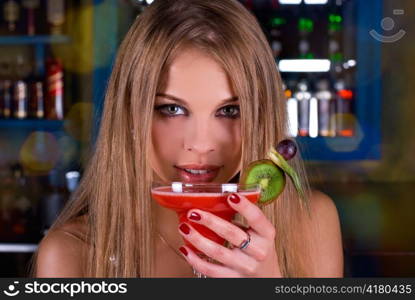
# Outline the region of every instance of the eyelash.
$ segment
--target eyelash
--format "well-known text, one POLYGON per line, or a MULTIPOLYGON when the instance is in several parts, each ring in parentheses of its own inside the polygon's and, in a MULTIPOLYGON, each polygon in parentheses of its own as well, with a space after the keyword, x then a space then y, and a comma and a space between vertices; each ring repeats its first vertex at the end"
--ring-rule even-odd
MULTIPOLYGON (((164 112, 162 111, 166 108, 173 107, 177 107, 181 109, 186 111, 186 109, 179 105, 173 104, 163 104, 155 107, 155 110, 159 112, 164 116, 168 117, 169 118, 173 118, 180 115, 185 115, 183 114, 172 114, 164 112)), ((221 110, 228 108, 236 108, 238 111, 239 112, 235 115, 230 115, 226 116, 222 115, 218 117, 221 117, 233 119, 239 118, 240 113, 239 110, 240 109, 239 105, 227 105, 229 106, 225 106, 220 109, 221 110)))

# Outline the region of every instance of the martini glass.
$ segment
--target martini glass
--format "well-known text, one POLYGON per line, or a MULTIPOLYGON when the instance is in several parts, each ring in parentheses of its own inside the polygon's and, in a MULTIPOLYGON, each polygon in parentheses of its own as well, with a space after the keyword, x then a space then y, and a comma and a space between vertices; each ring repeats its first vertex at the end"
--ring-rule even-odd
MULTIPOLYGON (((259 184, 253 184, 221 183, 193 183, 173 182, 169 184, 154 182, 151 190, 152 198, 162 206, 176 211, 180 223, 184 222, 189 223, 201 234, 205 237, 221 245, 225 245, 225 240, 210 229, 200 224, 193 222, 187 218, 187 212, 191 209, 200 209, 211 213, 221 218, 230 222, 236 213, 227 202, 227 198, 230 193, 239 193, 247 198, 251 202, 256 203, 259 199, 261 190, 259 184)), ((187 246, 200 256, 207 258, 202 252, 184 238, 185 245, 187 246)), ((202 277, 200 273, 197 277, 202 277)))

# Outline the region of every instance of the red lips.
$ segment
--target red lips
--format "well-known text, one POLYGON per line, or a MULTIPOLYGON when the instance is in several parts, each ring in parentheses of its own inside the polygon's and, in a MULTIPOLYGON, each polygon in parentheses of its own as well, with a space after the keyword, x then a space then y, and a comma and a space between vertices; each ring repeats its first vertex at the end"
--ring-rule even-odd
POLYGON ((203 170, 209 170, 207 171, 214 170, 220 168, 220 166, 214 165, 204 165, 190 164, 188 164, 186 165, 175 166, 178 168, 183 169, 203 170))
POLYGON ((178 170, 178 174, 182 182, 193 183, 204 183, 211 182, 216 178, 221 167, 222 166, 212 165, 202 165, 192 164, 189 164, 185 165, 175 166, 178 170), (194 174, 187 171, 184 169, 199 170, 204 170, 208 171, 207 173, 203 174, 194 174))

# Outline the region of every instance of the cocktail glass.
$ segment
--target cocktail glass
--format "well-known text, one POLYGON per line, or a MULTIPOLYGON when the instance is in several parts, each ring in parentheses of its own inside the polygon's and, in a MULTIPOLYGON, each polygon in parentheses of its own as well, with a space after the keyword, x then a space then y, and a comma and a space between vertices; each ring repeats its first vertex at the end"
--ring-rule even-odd
MULTIPOLYGON (((191 209, 199 209, 210 212, 230 222, 236 213, 227 202, 227 198, 230 193, 240 193, 255 204, 259 199, 261 190, 259 184, 251 184, 247 185, 234 183, 191 183, 173 182, 169 184, 157 183, 153 183, 151 193, 154 200, 158 202, 161 206, 171 209, 177 212, 179 218, 179 222, 184 222, 189 223, 202 235, 222 245, 226 242, 224 239, 208 228, 200 224, 193 222, 187 218, 187 212, 191 209)), ((198 254, 203 253, 186 240, 184 240, 186 245, 198 254)))

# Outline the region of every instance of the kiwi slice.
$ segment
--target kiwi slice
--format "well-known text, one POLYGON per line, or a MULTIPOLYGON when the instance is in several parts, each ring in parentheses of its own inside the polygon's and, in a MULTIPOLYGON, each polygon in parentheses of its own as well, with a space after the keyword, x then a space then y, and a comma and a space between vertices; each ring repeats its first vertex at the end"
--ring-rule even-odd
POLYGON ((262 204, 269 203, 276 199, 280 195, 283 190, 285 186, 286 181, 284 172, 275 164, 270 160, 264 159, 262 160, 258 160, 251 162, 243 172, 240 182, 243 184, 259 184, 261 187, 261 194, 260 198, 258 202, 262 204))

